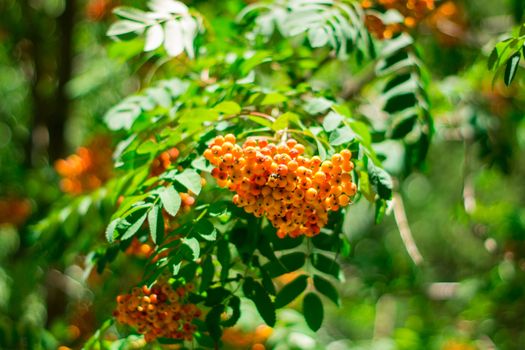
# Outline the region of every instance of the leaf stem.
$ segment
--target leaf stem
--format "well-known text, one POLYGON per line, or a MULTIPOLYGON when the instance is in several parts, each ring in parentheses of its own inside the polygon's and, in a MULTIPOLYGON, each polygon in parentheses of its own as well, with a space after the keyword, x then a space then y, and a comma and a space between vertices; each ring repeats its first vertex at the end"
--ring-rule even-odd
POLYGON ((413 238, 404 207, 403 201, 401 195, 397 192, 393 192, 393 208, 395 220, 398 227, 401 238, 409 255, 415 264, 419 265, 423 262, 423 258, 419 251, 415 242, 413 238))

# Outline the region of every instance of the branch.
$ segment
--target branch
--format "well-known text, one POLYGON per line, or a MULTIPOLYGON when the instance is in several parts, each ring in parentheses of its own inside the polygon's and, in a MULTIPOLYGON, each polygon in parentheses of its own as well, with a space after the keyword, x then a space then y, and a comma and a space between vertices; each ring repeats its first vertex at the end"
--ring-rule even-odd
POLYGON ((345 100, 351 99, 359 93, 364 87, 368 83, 375 79, 376 75, 375 68, 376 64, 375 60, 365 68, 363 72, 354 79, 347 81, 344 85, 340 97, 345 100))
POLYGON ((415 264, 419 265, 423 262, 423 258, 418 249, 413 238, 408 222, 405 211, 403 201, 401 196, 398 192, 394 192, 393 197, 393 208, 395 220, 399 230, 401 238, 409 255, 415 264))
POLYGON ((471 166, 471 148, 472 148, 470 139, 466 139, 464 143, 465 150, 464 151, 463 173, 464 183, 463 190, 464 208, 467 214, 471 214, 475 211, 476 207, 476 203, 475 188, 474 184, 472 171, 471 166))

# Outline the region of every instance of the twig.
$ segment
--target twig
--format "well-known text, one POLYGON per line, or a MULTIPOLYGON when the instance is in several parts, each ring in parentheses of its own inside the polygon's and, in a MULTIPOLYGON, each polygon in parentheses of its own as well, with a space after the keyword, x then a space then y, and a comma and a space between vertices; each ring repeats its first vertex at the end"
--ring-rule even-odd
POLYGON ((415 264, 419 265, 423 262, 423 258, 418 249, 413 238, 408 222, 405 211, 403 201, 401 196, 398 192, 394 192, 393 197, 393 208, 395 220, 399 230, 401 238, 409 255, 415 264))
POLYGON ((285 129, 281 130, 282 135, 281 136, 280 142, 281 144, 285 144, 287 140, 288 128, 286 127, 285 129))
POLYGON ((465 148, 464 152, 463 175, 464 179, 463 196, 464 208, 467 214, 471 214, 475 211, 476 207, 476 203, 475 192, 473 177, 471 167, 471 148, 472 148, 470 139, 466 139, 464 143, 465 148))
POLYGON ((249 115, 258 116, 267 119, 272 122, 275 122, 276 119, 270 115, 264 113, 253 111, 248 112, 249 115))
POLYGON ((376 76, 375 68, 376 64, 376 61, 374 61, 366 67, 363 73, 355 78, 346 82, 345 83, 342 90, 341 95, 340 95, 342 99, 347 100, 355 96, 362 90, 365 85, 373 80, 376 76))

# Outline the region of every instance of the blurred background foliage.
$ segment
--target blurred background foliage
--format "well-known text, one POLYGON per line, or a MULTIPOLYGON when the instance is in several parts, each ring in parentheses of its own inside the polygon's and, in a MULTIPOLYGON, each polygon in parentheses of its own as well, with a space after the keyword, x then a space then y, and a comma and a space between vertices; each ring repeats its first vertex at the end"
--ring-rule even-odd
MULTIPOLYGON (((487 59, 493 47, 524 19, 525 2, 521 0, 489 1, 437 1, 431 15, 404 21, 416 40, 419 57, 429 69, 427 92, 434 121, 435 136, 422 170, 403 177, 401 150, 387 143, 379 146, 389 150, 385 166, 397 179, 396 188, 407 212, 388 215, 383 223, 375 225, 373 210, 366 201, 359 201, 350 210, 342 230, 351 242, 351 255, 344 261, 346 281, 338 285, 342 294, 341 307, 329 306, 325 323, 317 335, 310 331, 294 307, 280 311, 281 320, 274 329, 266 328, 248 303, 238 326, 226 332, 223 339, 230 349, 432 349, 453 350, 525 348, 525 182, 525 111, 524 72, 519 72, 509 87, 487 70, 487 59), (424 261, 416 267, 406 252, 396 220, 405 215, 424 261)), ((144 6, 141 0, 2 0, 0 8, 0 349, 60 349, 79 348, 110 315, 117 291, 132 284, 130 276, 138 276, 148 248, 138 243, 135 248, 136 260, 119 261, 100 276, 85 266, 87 252, 103 244, 103 226, 113 206, 99 199, 96 188, 110 177, 100 157, 110 159, 111 145, 102 122, 103 114, 123 97, 139 89, 156 68, 151 56, 122 60, 141 51, 142 46, 111 43, 104 34, 113 20, 111 9, 118 5, 144 6), (77 236, 74 223, 61 221, 61 213, 55 218, 60 230, 47 236, 38 236, 32 228, 56 202, 70 202, 78 207, 86 205, 72 197, 62 198, 62 190, 71 194, 87 191, 100 212, 86 211, 84 221, 91 225, 77 236), (80 180, 76 174, 88 168, 91 163, 92 175, 80 180)), ((233 19, 248 1, 194 1, 185 2, 203 12, 217 38, 235 37, 233 19)), ((344 83, 352 69, 338 61, 318 71, 312 81, 344 83)), ((372 102, 381 91, 366 87, 356 98, 372 101, 363 114, 379 112, 372 102)), ((368 28, 380 38, 404 29, 371 24, 368 28)), ((144 347, 139 337, 113 343, 112 349, 144 347)), ((218 40, 212 44, 216 51, 226 50, 228 41, 218 40)), ((386 9, 406 2, 378 0, 386 9)), ((363 8, 376 6, 373 1, 362 1, 363 8)), ((169 69, 177 71, 177 58, 169 69)), ((266 79, 282 79, 277 73, 266 79)))

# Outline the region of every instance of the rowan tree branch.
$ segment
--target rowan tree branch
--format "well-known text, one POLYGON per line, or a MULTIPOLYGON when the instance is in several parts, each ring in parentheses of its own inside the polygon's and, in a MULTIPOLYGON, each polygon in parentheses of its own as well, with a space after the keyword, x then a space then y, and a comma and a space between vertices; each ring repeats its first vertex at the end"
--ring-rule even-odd
POLYGON ((393 192, 393 208, 395 220, 398 227, 401 238, 409 255, 415 264, 419 265, 423 262, 423 258, 419 251, 415 242, 413 238, 404 207, 403 201, 401 195, 397 192, 393 192))

